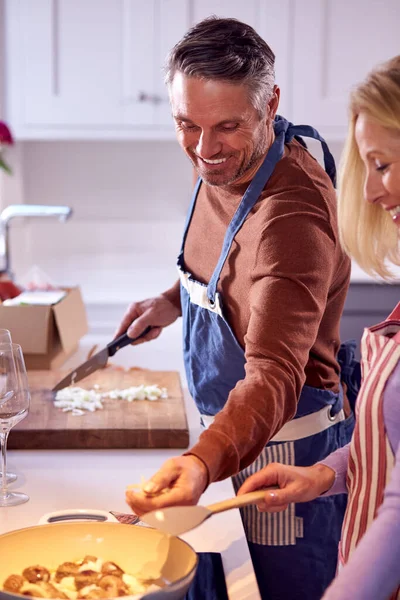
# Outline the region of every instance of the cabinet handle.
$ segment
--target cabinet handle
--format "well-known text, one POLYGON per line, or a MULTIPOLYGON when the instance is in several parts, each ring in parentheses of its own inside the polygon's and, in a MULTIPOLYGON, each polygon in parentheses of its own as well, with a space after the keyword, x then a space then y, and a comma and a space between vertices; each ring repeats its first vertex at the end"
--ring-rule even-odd
POLYGON ((138 102, 148 102, 157 105, 164 102, 168 102, 168 99, 156 94, 149 94, 145 92, 141 91, 140 91, 137 98, 138 102))

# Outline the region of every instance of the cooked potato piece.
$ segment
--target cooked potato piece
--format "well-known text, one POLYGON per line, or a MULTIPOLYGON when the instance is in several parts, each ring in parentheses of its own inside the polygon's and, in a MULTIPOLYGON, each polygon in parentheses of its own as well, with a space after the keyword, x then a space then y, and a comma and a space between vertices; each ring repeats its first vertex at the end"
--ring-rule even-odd
POLYGON ((75 584, 78 591, 87 586, 92 584, 96 584, 100 576, 98 572, 90 570, 85 570, 76 574, 75 579, 75 584))
POLYGON ((77 563, 69 562, 63 562, 57 569, 55 575, 55 580, 58 584, 64 577, 72 576, 75 576, 79 571, 79 566, 77 563))
POLYGON ((117 565, 113 562, 110 561, 106 562, 102 565, 101 572, 105 575, 113 575, 121 578, 124 573, 124 571, 117 565))
POLYGON ((118 577, 111 575, 106 575, 101 578, 98 582, 98 586, 106 591, 109 598, 114 598, 126 595, 130 592, 127 586, 120 577, 118 577))
POLYGON ((36 583, 39 581, 49 581, 50 577, 50 572, 44 567, 40 565, 36 565, 25 568, 22 574, 25 579, 27 579, 31 583, 36 583))
POLYGON ((12 574, 4 581, 3 585, 3 589, 7 591, 9 591, 13 593, 18 593, 25 581, 23 577, 20 575, 12 574))

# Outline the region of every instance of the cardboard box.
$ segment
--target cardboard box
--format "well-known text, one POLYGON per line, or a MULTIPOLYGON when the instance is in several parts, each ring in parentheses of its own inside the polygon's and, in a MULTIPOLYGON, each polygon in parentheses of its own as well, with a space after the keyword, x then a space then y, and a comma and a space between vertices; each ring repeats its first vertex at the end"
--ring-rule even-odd
POLYGON ((10 330, 13 342, 20 344, 23 351, 27 369, 57 369, 70 356, 76 351, 79 341, 88 331, 88 326, 85 308, 79 288, 64 288, 68 293, 59 303, 50 306, 40 305, 6 306, 0 304, 0 328, 5 328, 10 330))

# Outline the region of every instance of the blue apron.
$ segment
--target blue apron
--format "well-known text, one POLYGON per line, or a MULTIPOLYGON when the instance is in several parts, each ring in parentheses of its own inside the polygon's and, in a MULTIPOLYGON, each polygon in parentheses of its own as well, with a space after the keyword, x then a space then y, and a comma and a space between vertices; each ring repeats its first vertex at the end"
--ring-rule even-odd
MULTIPOLYGON (((231 391, 239 381, 245 377, 245 355, 223 315, 221 298, 217 286, 222 269, 236 234, 259 198, 277 163, 284 156, 284 145, 301 134, 321 141, 324 154, 325 168, 333 183, 335 182, 335 165, 326 143, 311 126, 295 126, 281 117, 276 117, 274 125, 275 139, 265 159, 247 189, 227 229, 220 257, 208 285, 197 282, 184 268, 184 247, 201 182, 197 182, 186 222, 178 264, 181 280, 181 299, 183 323, 184 360, 189 389, 201 415, 214 416, 223 408, 231 391)), ((285 512, 272 514, 261 513, 253 506, 242 510, 242 518, 262 598, 277 600, 319 600, 335 574, 338 545, 346 503, 346 495, 319 498, 313 502, 289 506, 285 512)), ((236 491, 248 476, 274 461, 292 465, 306 466, 313 464, 350 441, 353 428, 353 415, 323 431, 299 440, 286 442, 269 442, 254 463, 233 478, 236 491)), ((304 386, 301 392, 295 419, 308 415, 329 406, 333 419, 343 406, 343 394, 304 386)), ((342 356, 350 361, 350 352, 343 351, 342 356)))

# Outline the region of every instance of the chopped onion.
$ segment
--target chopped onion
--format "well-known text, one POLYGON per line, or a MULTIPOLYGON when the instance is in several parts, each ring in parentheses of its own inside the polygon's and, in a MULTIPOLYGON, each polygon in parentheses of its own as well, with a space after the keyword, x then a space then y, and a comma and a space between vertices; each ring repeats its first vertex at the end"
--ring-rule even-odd
POLYGON ((61 409, 65 412, 71 412, 75 416, 79 416, 83 415, 85 411, 93 412, 99 409, 103 409, 101 394, 97 393, 93 390, 88 390, 78 387, 67 387, 57 392, 54 404, 56 407, 61 409))
POLYGON ((104 400, 113 399, 127 400, 129 402, 136 400, 145 400, 154 401, 168 397, 166 388, 161 388, 157 385, 144 385, 134 386, 123 389, 117 389, 103 393, 98 393, 96 390, 100 387, 95 384, 94 389, 88 390, 78 387, 67 387, 57 392, 55 398, 54 405, 59 408, 64 412, 70 412, 74 416, 81 416, 85 414, 85 411, 92 412, 104 408, 103 404, 104 400))
POLYGON ((101 395, 103 398, 108 397, 112 399, 124 399, 131 403, 134 400, 147 400, 152 401, 168 397, 166 388, 161 388, 157 385, 143 385, 133 386, 122 390, 116 389, 101 395))

